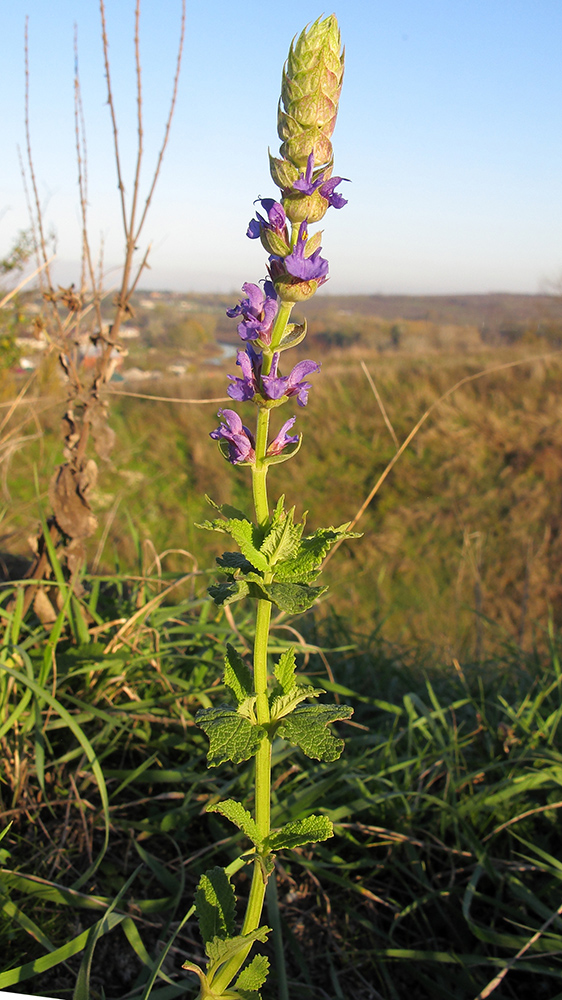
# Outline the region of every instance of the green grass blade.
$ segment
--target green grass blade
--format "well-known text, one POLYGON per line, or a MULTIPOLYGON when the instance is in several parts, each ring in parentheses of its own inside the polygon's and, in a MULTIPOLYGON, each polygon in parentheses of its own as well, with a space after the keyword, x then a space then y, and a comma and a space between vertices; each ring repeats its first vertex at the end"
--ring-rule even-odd
POLYGON ((91 765, 97 782, 102 804, 105 828, 103 845, 99 854, 89 867, 74 884, 74 888, 78 888, 86 882, 97 869, 106 852, 109 840, 109 824, 110 824, 108 795, 104 776, 95 751, 82 729, 76 723, 72 716, 54 696, 34 681, 19 672, 0 663, 0 669, 30 688, 37 698, 41 698, 49 704, 65 722, 82 747, 91 765))
MULTIPOLYGON (((52 952, 33 961, 0 974, 0 989, 22 982, 55 967, 80 952, 86 947, 92 928, 90 928, 52 952)), ((98 937, 107 933, 124 920, 127 915, 111 913, 102 917, 94 927, 99 929, 98 937)))

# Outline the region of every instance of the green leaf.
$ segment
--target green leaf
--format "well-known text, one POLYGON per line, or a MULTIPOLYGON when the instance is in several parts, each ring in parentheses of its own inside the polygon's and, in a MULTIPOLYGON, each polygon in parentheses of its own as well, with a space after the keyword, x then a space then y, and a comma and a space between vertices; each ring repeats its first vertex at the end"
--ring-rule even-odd
POLYGON ((228 551, 216 558, 216 562, 228 573, 234 573, 237 571, 244 573, 252 572, 253 568, 251 563, 239 552, 232 552, 228 551))
POLYGON ((296 663, 294 647, 290 647, 282 653, 278 662, 274 668, 274 675, 280 686, 283 694, 287 694, 293 689, 295 682, 294 678, 296 667, 296 663))
POLYGON ((195 527, 202 529, 220 532, 223 533, 228 533, 227 528, 227 520, 216 519, 214 520, 206 520, 202 522, 196 522, 195 527))
POLYGON ((207 812, 218 812, 223 815, 242 831, 255 846, 261 845, 261 840, 257 826, 249 812, 239 802, 229 799, 212 805, 207 808, 207 812))
POLYGON ((288 823, 278 831, 273 832, 264 842, 264 846, 271 851, 277 851, 283 849, 290 849, 300 846, 325 840, 333 836, 333 824, 326 816, 312 815, 306 818, 288 823))
POLYGON ((200 930, 205 946, 206 953, 211 957, 210 948, 213 941, 230 937, 234 930, 235 906, 235 893, 228 876, 223 868, 215 867, 202 875, 199 881, 195 897, 195 906, 200 930))
POLYGON ((280 352, 298 345, 300 343, 305 339, 307 331, 306 319, 302 325, 290 324, 287 326, 286 331, 281 340, 277 348, 280 352))
POLYGON ((290 715, 284 718, 280 724, 277 732, 282 738, 299 747, 308 757, 329 762, 338 759, 343 749, 344 743, 342 739, 334 737, 327 727, 330 723, 349 718, 353 713, 353 709, 349 706, 312 705, 298 708, 290 715))
POLYGON ((266 885, 269 877, 275 869, 275 864, 273 855, 270 853, 263 853, 256 856, 256 863, 259 865, 264 885, 266 885))
POLYGON ((226 706, 217 706, 212 708, 200 710, 195 717, 196 724, 206 733, 210 743, 208 754, 208 766, 216 766, 227 761, 238 763, 249 759, 255 755, 266 734, 264 727, 253 724, 249 719, 242 716, 236 711, 226 706))
POLYGON ((263 584, 263 589, 271 601, 281 610, 291 614, 301 613, 309 609, 328 588, 324 587, 311 587, 305 584, 295 583, 278 583, 274 582, 270 584, 263 584))
POLYGON ((227 605, 239 600, 248 595, 249 591, 249 585, 243 580, 235 580, 211 585, 208 589, 208 593, 217 606, 222 606, 227 605))
POLYGON ((253 685, 252 676, 248 668, 240 655, 231 644, 227 643, 226 649, 225 664, 224 682, 234 695, 238 704, 239 705, 253 694, 253 685))
POLYGON ((277 580, 284 581, 291 581, 310 582, 317 578, 322 563, 332 546, 342 539, 348 538, 361 537, 360 533, 347 532, 349 521, 345 524, 337 527, 320 528, 311 535, 302 539, 294 558, 288 559, 277 566, 275 574, 277 580))
POLYGON ((210 960, 207 972, 207 979, 211 982, 219 967, 246 948, 252 942, 258 940, 264 944, 271 929, 265 925, 245 935, 241 935, 224 939, 218 936, 209 941, 206 950, 210 960))
POLYGON ((260 550, 257 546, 261 543, 261 529, 257 528, 250 521, 233 519, 227 522, 227 530, 238 544, 242 553, 255 569, 264 572, 269 569, 269 562, 267 558, 260 550))
POLYGON ((235 518, 241 520, 250 520, 243 512, 227 503, 220 505, 215 502, 205 493, 205 499, 214 509, 218 511, 226 518, 235 518))
POLYGON ((250 563, 252 567, 263 572, 268 569, 268 561, 261 553, 259 549, 262 539, 262 529, 256 526, 241 512, 235 508, 231 508, 226 505, 218 507, 213 502, 213 506, 224 514, 227 510, 233 514, 231 518, 207 520, 196 525, 204 529, 230 534, 238 544, 242 554, 250 563))
POLYGON ((261 546, 261 552, 268 556, 269 566, 273 567, 277 563, 291 558, 297 551, 304 524, 293 525, 295 507, 286 512, 279 510, 279 501, 273 517, 271 526, 261 546))
POLYGON ((271 703, 270 710, 271 722, 275 721, 289 714, 299 703, 307 698, 316 697, 325 692, 322 689, 307 685, 294 685, 293 689, 287 694, 273 697, 271 703))
POLYGON ((252 961, 240 974, 235 984, 235 989, 254 990, 258 990, 266 981, 269 970, 269 961, 267 957, 259 954, 254 957, 252 961))

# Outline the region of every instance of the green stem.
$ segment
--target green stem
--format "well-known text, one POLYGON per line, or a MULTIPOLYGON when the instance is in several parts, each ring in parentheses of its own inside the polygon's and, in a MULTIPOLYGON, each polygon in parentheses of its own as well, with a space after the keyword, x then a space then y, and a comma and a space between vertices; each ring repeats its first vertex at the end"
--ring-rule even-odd
MULTIPOLYGON (((258 723, 263 725, 269 723, 270 717, 267 683, 268 676, 267 663, 267 652, 271 611, 271 602, 263 600, 258 600, 254 649, 254 689, 256 696, 256 713, 258 723)), ((267 736, 261 743, 255 758, 255 820, 262 840, 268 836, 270 831, 271 742, 267 736)), ((254 867, 253 878, 242 933, 246 935, 260 926, 266 888, 261 867, 256 860, 254 867)), ((243 951, 227 962, 212 982, 213 991, 220 995, 229 985, 242 966, 252 947, 252 942, 243 951)))
POLYGON ((264 407, 260 407, 258 414, 256 432, 256 463, 252 473, 252 480, 253 496, 256 518, 260 527, 266 527, 269 520, 269 507, 266 484, 268 467, 264 460, 267 450, 270 410, 264 407))
MULTIPOLYGON (((258 411, 256 431, 256 443, 255 447, 256 461, 252 474, 252 482, 254 506, 258 523, 261 527, 265 527, 269 519, 269 508, 266 483, 268 468, 265 459, 267 451, 270 415, 269 408, 261 406, 258 411)), ((294 304, 290 302, 281 302, 272 331, 271 343, 268 351, 263 353, 262 374, 268 375, 271 369, 273 356, 285 332, 294 304)))
MULTIPOLYGON (((254 653, 254 693, 256 697, 256 713, 258 725, 266 726, 270 721, 267 654, 272 605, 270 601, 258 600, 257 607, 254 653)), ((256 430, 255 445, 256 460, 252 473, 253 498, 257 522, 264 529, 269 521, 269 505, 267 491, 267 476, 268 466, 265 460, 267 454, 270 410, 265 407, 259 407, 256 430)), ((255 758, 255 821, 262 841, 270 834, 271 771, 271 741, 267 736, 261 743, 255 758)), ((260 926, 264 902, 266 885, 260 864, 255 861, 253 876, 242 933, 249 934, 260 926)), ((263 375, 269 374, 274 354, 284 335, 294 303, 281 301, 273 329, 269 350, 263 353, 263 375)), ((219 995, 226 990, 244 963, 251 949, 250 943, 247 948, 227 962, 213 980, 212 985, 213 992, 219 995)))
POLYGON ((281 301, 272 331, 271 340, 269 347, 269 354, 264 353, 263 364, 263 375, 269 374, 271 368, 272 356, 278 347, 284 334, 295 302, 281 301))
POLYGON ((276 880, 273 873, 268 882, 266 889, 267 915, 267 922, 272 928, 275 953, 275 968, 279 992, 279 1000, 289 1000, 288 984, 283 943, 283 937, 276 880))

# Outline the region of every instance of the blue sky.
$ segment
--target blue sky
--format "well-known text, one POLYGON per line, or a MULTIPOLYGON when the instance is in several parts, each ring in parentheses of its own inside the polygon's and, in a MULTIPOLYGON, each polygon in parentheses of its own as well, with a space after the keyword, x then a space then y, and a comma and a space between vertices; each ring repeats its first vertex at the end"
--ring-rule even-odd
MULTIPOLYGON (((335 6, 346 48, 346 75, 334 141, 335 172, 353 180, 345 189, 348 207, 325 217, 323 247, 332 269, 326 292, 436 293, 541 290, 562 275, 562 6, 557 0, 344 0, 335 6)), ((317 2, 286 0, 281 4, 188 0, 186 47, 176 115, 163 172, 143 237, 154 246, 144 287, 229 291, 265 275, 262 249, 244 236, 256 197, 276 194, 268 172, 267 148, 277 152, 276 111, 282 67, 292 36, 323 11, 317 2)), ((3 166, 0 181, 0 254, 27 220, 16 147, 23 146, 23 37, 25 14, 29 15, 32 132, 36 172, 47 220, 57 230, 61 277, 72 280, 71 263, 80 253, 73 117, 73 35, 76 22, 89 154, 91 236, 95 248, 102 233, 107 265, 118 263, 122 241, 96 0, 21 0, 0 5, 0 63, 3 75, 3 166)), ((146 179, 155 157, 170 94, 180 7, 179 0, 143 0, 141 34, 146 114, 146 179)), ((115 91, 126 173, 130 178, 134 145, 133 0, 106 0, 115 91)))

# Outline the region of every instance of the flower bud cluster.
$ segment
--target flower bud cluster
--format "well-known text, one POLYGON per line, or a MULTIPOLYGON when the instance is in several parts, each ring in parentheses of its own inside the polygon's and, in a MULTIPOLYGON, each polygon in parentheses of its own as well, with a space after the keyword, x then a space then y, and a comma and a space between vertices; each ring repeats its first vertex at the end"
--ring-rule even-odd
MULTIPOLYGON (((309 225, 322 219, 329 207, 341 208, 348 202, 336 189, 345 178, 332 176, 333 156, 331 138, 335 127, 345 62, 335 15, 315 21, 293 41, 283 73, 278 115, 278 134, 282 141, 279 158, 270 156, 271 177, 281 190, 281 199, 259 198, 260 209, 248 225, 247 237, 260 241, 268 255, 268 277, 262 286, 246 282, 242 287, 246 297, 226 312, 229 317, 239 318, 238 334, 248 345, 236 357, 243 376, 229 375, 228 395, 234 400, 255 402, 262 414, 296 396, 298 405, 305 407, 311 385, 305 379, 320 369, 312 360, 298 362, 287 376, 278 373, 281 352, 303 340, 307 328, 287 324, 293 304, 309 299, 328 278, 328 262, 321 254, 321 232, 309 234, 309 225)), ((234 463, 262 467, 272 461, 280 461, 281 453, 291 445, 285 457, 290 457, 300 447, 300 435, 288 435, 296 419, 287 420, 276 437, 268 444, 258 432, 255 439, 234 411, 226 409, 219 412, 222 422, 210 435, 218 441, 225 458, 234 463)))
POLYGON ((282 202, 290 222, 298 224, 306 219, 311 224, 322 219, 330 205, 338 208, 347 202, 338 194, 334 195, 334 189, 344 178, 332 177, 333 155, 331 137, 335 128, 344 70, 344 53, 341 49, 340 34, 336 17, 332 15, 323 20, 319 19, 301 33, 293 42, 283 71, 281 97, 278 112, 278 134, 282 141, 280 149, 281 159, 270 156, 271 177, 283 192, 282 202))

